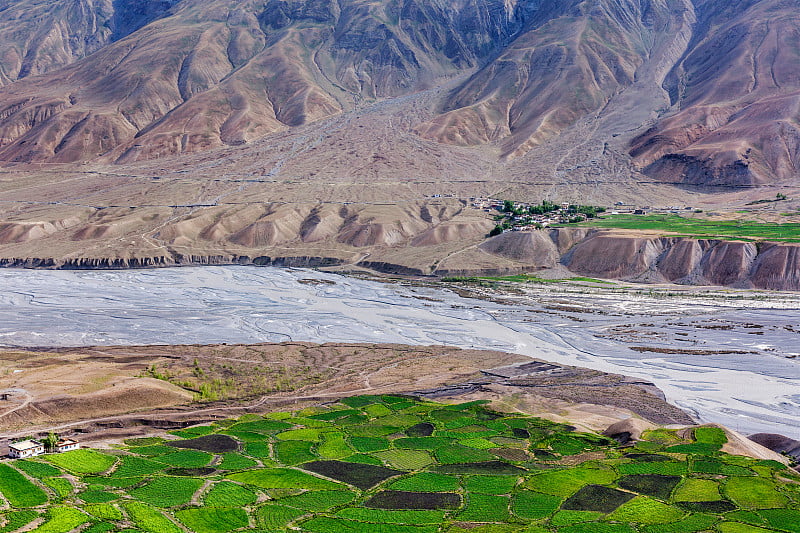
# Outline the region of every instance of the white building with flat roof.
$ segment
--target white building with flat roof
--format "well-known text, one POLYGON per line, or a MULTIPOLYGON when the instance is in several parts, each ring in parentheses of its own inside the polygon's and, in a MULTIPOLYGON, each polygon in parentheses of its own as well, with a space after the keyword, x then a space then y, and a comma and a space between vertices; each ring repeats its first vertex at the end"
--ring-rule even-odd
POLYGON ((31 457, 43 454, 45 450, 43 444, 34 440, 24 440, 26 441, 17 442, 9 445, 9 457, 14 458, 24 458, 31 457))

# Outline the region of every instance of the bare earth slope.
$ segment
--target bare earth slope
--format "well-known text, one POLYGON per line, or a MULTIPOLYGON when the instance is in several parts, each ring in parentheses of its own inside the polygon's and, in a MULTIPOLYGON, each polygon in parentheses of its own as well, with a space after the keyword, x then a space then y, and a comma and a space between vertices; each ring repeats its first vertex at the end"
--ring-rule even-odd
POLYGON ((750 0, 731 4, 709 1, 697 2, 697 21, 691 45, 670 72, 665 84, 674 113, 668 113, 645 133, 634 140, 631 153, 648 174, 667 180, 695 184, 722 183, 740 185, 797 180, 800 167, 800 127, 798 123, 798 109, 800 104, 800 49, 796 45, 800 36, 800 8, 796 2, 750 0))
POLYGON ((271 0, 265 3, 222 0, 182 0, 172 7, 169 14, 51 75, 21 80, 0 91, 0 159, 14 161, 75 162, 102 156, 109 161, 125 161, 243 143, 272 132, 338 114, 363 98, 379 98, 414 92, 464 68, 471 68, 519 28, 520 16, 513 4, 497 0, 421 1, 411 0, 379 2, 321 0, 313 2, 271 0))
MULTIPOLYGON (((781 0, 752 0, 731 4, 707 0, 648 0, 537 2, 530 0, 381 0, 234 2, 230 0, 70 1, 0 1, 0 49, 0 161, 76 162, 95 160, 120 163, 248 143, 263 136, 358 109, 364 103, 413 94, 461 75, 455 84, 444 88, 432 116, 412 116, 414 132, 423 138, 453 146, 488 147, 494 159, 521 161, 511 170, 536 178, 570 182, 587 176, 640 177, 639 171, 664 182, 710 186, 744 186, 797 180, 800 154, 797 111, 800 94, 800 52, 797 48, 800 6, 781 0)), ((351 167, 354 158, 337 167, 351 167)))
MULTIPOLYGON (((304 264, 354 264, 401 273, 513 272, 557 263, 569 247, 529 236, 480 246, 492 224, 491 215, 471 207, 471 197, 493 197, 537 202, 543 199, 610 206, 616 203, 735 210, 755 200, 800 192, 800 133, 797 126, 800 92, 800 4, 791 0, 749 0, 735 4, 698 0, 609 0, 545 2, 530 0, 277 0, 259 1, 207 0, 0 0, 0 257, 6 265, 104 267, 236 262, 304 264)), ((736 274, 676 270, 661 260, 658 276, 795 288, 795 254, 792 247, 774 247, 772 267, 756 276, 747 260, 736 274)), ((580 271, 602 273, 605 267, 574 260, 580 271)), ((702 264, 719 264, 711 255, 702 264)))
POLYGON ((139 0, 135 2, 124 2, 109 0, 2 0, 0 6, 0 86, 28 77, 46 73, 75 62, 116 40, 165 15, 175 0, 139 0))

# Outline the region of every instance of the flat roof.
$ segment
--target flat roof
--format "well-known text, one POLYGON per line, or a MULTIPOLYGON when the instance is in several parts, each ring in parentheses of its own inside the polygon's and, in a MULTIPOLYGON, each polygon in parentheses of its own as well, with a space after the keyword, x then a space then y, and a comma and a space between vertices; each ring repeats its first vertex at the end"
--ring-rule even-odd
POLYGON ((10 444, 8 448, 14 449, 20 451, 28 450, 29 449, 38 447, 42 447, 43 445, 37 441, 28 440, 10 444))

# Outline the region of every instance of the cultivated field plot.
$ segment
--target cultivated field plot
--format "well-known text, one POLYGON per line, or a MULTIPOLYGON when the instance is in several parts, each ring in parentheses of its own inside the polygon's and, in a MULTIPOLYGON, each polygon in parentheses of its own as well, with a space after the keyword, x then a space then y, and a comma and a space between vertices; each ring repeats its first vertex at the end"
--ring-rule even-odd
POLYGON ((112 451, 83 450, 0 464, 0 491, 7 504, 0 513, 0 533, 31 531, 38 533, 172 532, 225 533, 236 531, 334 533, 342 532, 429 533, 443 532, 506 533, 689 533, 694 532, 743 533, 773 532, 800 533, 800 476, 781 463, 730 455, 719 451, 727 439, 723 430, 712 427, 696 428, 689 438, 669 429, 652 430, 631 446, 622 447, 610 439, 537 418, 492 412, 481 401, 448 405, 401 396, 354 396, 333 404, 262 416, 253 414, 174 432, 170 438, 137 438, 112 451))
POLYGON ((786 223, 762 222, 739 220, 724 220, 684 217, 672 214, 657 214, 655 215, 615 215, 585 223, 586 226, 664 232, 680 234, 700 238, 721 238, 741 240, 763 240, 785 242, 800 242, 800 223, 786 223))

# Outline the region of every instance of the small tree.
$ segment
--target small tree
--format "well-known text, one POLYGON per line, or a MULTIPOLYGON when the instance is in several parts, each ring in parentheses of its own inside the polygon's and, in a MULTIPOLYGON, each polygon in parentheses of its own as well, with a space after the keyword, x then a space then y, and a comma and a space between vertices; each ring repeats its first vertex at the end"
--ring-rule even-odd
POLYGON ((42 441, 46 452, 53 452, 56 448, 59 441, 59 436, 53 432, 50 432, 42 441))

